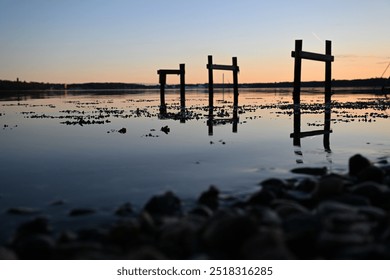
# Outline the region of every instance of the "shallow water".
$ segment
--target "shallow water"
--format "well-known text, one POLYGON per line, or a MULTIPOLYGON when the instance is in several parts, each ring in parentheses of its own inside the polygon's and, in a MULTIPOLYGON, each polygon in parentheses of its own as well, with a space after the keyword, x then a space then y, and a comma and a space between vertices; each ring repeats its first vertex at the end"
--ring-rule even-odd
MULTIPOLYGON (((289 134, 293 132, 293 112, 291 91, 261 91, 245 89, 239 92, 239 119, 236 132, 231 122, 225 121, 211 128, 207 126, 208 94, 202 91, 186 91, 187 118, 184 123, 179 120, 159 118, 159 91, 95 92, 62 92, 4 95, 0 96, 0 137, 1 151, 0 174, 1 178, 0 199, 0 212, 4 213, 8 208, 18 206, 38 208, 44 213, 65 214, 72 207, 93 207, 108 213, 119 204, 129 201, 139 209, 152 195, 171 189, 188 204, 213 183, 226 195, 243 195, 258 188, 258 182, 271 177, 289 178, 294 176, 288 171, 299 166, 325 166, 332 172, 347 172, 348 157, 359 152, 374 162, 390 157, 390 137, 389 100, 380 95, 343 93, 332 95, 333 106, 331 118, 330 151, 323 146, 323 135, 302 138, 300 146, 294 146, 289 134), (50 206, 51 201, 65 201, 66 207, 60 209, 50 206), (167 125, 170 130, 167 134, 159 129, 167 125), (126 128, 126 133, 119 133, 120 128, 126 128)), ((302 95, 301 125, 303 131, 323 129, 324 118, 323 95, 318 93, 302 95)), ((233 95, 230 91, 216 93, 214 114, 217 119, 231 119, 233 95)), ((167 92, 168 113, 179 113, 179 91, 167 92)))

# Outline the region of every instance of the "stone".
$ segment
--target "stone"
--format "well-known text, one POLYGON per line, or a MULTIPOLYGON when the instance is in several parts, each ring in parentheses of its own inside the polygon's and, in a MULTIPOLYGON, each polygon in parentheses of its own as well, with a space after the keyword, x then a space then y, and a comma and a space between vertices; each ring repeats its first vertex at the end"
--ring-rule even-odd
POLYGON ((264 190, 260 190, 250 196, 247 202, 248 204, 253 205, 270 205, 271 203, 276 197, 274 193, 269 191, 264 190))
POLYGON ((0 260, 17 260, 17 256, 16 255, 13 251, 8 249, 1 246, 0 247, 0 260))
POLYGON ((13 241, 12 246, 16 253, 19 259, 25 259, 30 260, 37 259, 44 260, 52 259, 54 252, 55 246, 55 242, 50 236, 43 234, 34 234, 28 235, 17 239, 13 241))
POLYGON ((357 177, 360 182, 371 181, 378 183, 382 183, 384 182, 385 174, 383 170, 380 168, 372 165, 363 169, 358 173, 357 177))
POLYGON ((243 215, 233 211, 224 211, 215 214, 206 225, 202 235, 202 240, 204 243, 207 253, 211 255, 212 258, 225 259, 240 259, 241 246, 250 238, 256 235, 258 231, 256 223, 249 216, 243 215))
POLYGON ((279 179, 275 178, 271 178, 261 182, 260 185, 262 186, 263 190, 273 193, 275 196, 276 197, 281 197, 285 192, 288 188, 286 181, 279 179))
POLYGON ((155 216, 179 216, 182 214, 181 201, 173 192, 169 191, 161 195, 158 195, 154 196, 148 201, 144 207, 144 211, 148 212, 150 215, 155 216))
POLYGON ((168 134, 170 131, 170 127, 169 129, 168 125, 161 127, 161 129, 160 130, 166 134, 168 134))
POLYGON ((133 215, 134 213, 131 203, 127 202, 120 206, 115 210, 115 215, 124 217, 127 216, 133 215))
POLYGON ((198 204, 207 206, 208 207, 212 210, 216 210, 218 208, 219 204, 218 195, 219 197, 219 190, 214 186, 210 186, 210 188, 206 191, 202 193, 198 199, 198 204))
POLYGON ((125 134, 127 131, 127 129, 126 128, 122 128, 117 131, 121 134, 125 134))
POLYGON ((328 176, 323 176, 319 181, 318 186, 314 194, 315 197, 320 200, 331 197, 341 194, 344 190, 344 182, 340 177, 331 175, 326 175, 328 176))
POLYGON ((7 211, 8 214, 19 215, 31 215, 39 213, 39 210, 35 209, 36 208, 22 207, 12 207, 13 208, 9 208, 7 211))
POLYGON ((88 215, 94 214, 97 211, 91 208, 74 208, 76 209, 72 209, 69 213, 69 216, 74 217, 88 215))
POLYGON ((356 154, 349 159, 349 175, 352 176, 357 176, 362 170, 371 165, 371 162, 366 158, 359 154, 356 154))
POLYGON ((309 175, 318 176, 322 176, 326 174, 327 174, 327 168, 325 167, 318 168, 312 167, 303 167, 301 168, 295 168, 291 170, 292 173, 309 175))

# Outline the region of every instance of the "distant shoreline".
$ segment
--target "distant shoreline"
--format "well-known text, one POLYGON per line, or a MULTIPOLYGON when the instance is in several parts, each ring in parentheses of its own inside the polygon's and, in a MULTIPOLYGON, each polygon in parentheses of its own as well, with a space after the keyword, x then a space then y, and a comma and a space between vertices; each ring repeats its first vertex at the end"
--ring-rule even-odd
MULTIPOLYGON (((32 82, 18 81, 0 80, 0 91, 49 90, 134 90, 159 89, 159 84, 150 85, 135 83, 113 83, 109 82, 93 83, 84 83, 66 84, 52 83, 32 82)), ((384 78, 372 78, 368 79, 340 80, 332 80, 332 88, 371 88, 375 91, 381 91, 382 88, 388 84, 388 79, 384 78)), ((238 86, 243 89, 248 88, 268 88, 272 89, 283 88, 293 88, 293 82, 277 82, 273 83, 242 83, 238 86)), ((313 88, 324 87, 324 81, 308 81, 306 82, 302 82, 301 86, 304 88, 313 88)), ((186 87, 190 89, 208 89, 208 83, 204 84, 187 84, 186 87)), ((215 88, 232 88, 232 84, 217 84, 213 84, 215 88)), ((165 86, 169 89, 179 88, 180 85, 173 84, 165 86)))

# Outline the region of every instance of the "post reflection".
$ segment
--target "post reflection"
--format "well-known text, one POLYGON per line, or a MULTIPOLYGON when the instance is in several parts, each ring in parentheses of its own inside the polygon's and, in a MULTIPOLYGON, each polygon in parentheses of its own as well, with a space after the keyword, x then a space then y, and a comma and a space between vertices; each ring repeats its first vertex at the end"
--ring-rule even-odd
POLYGON ((207 122, 208 130, 208 134, 209 136, 213 136, 214 132, 214 126, 220 125, 224 125, 228 123, 232 123, 232 132, 237 134, 238 130, 238 121, 239 123, 238 111, 236 107, 234 107, 233 110, 233 116, 232 118, 228 117, 219 117, 217 113, 217 118, 215 118, 215 115, 212 108, 209 108, 209 113, 207 122))
MULTIPOLYGON (((324 118, 324 122, 323 129, 319 130, 306 131, 302 132, 301 129, 301 111, 300 104, 294 104, 294 109, 293 122, 294 132, 290 134, 290 138, 293 138, 293 146, 301 148, 301 139, 307 137, 315 136, 319 135, 323 135, 323 143, 324 151, 329 154, 331 153, 330 140, 330 134, 332 133, 331 126, 331 105, 330 101, 325 103, 324 118)), ((302 156, 302 151, 296 151, 295 153, 300 156, 302 156)), ((301 160, 297 160, 298 164, 302 162, 301 160)))

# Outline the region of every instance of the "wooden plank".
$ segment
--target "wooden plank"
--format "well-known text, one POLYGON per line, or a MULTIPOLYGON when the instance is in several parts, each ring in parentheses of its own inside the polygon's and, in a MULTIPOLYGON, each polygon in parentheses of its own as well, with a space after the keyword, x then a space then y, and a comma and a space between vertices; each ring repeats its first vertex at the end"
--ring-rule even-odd
POLYGON ((208 63, 207 68, 207 69, 218 70, 235 71, 239 71, 239 67, 238 66, 230 65, 222 65, 212 64, 211 67, 208 63))
POLYGON ((156 72, 159 74, 170 74, 179 75, 181 74, 181 70, 179 69, 180 70, 172 69, 161 69, 156 72))
POLYGON ((314 131, 301 132, 296 135, 296 133, 292 133, 290 134, 290 138, 294 138, 297 137, 302 138, 307 137, 320 135, 329 134, 333 132, 332 130, 312 130, 314 131))
MULTIPOLYGON (((316 61, 329 62, 333 62, 334 60, 334 56, 330 55, 319 54, 310 52, 300 51, 302 52, 298 52, 298 57, 302 59, 314 60, 316 61)), ((291 55, 292 57, 296 57, 297 53, 294 51, 292 51, 291 55)))

